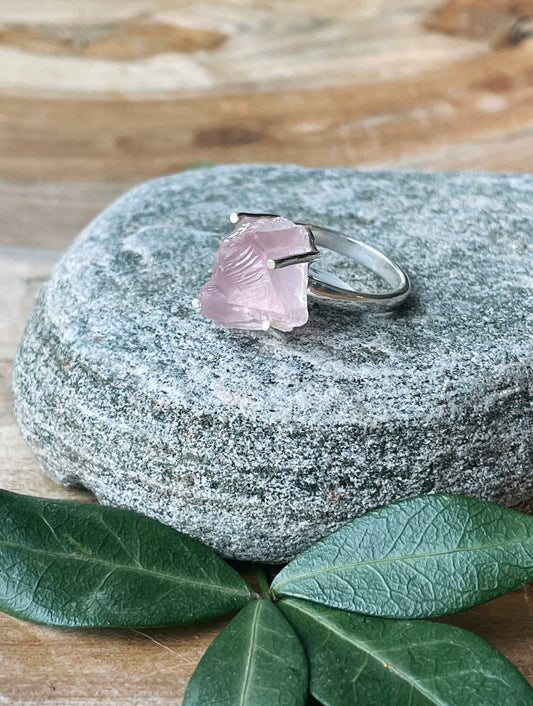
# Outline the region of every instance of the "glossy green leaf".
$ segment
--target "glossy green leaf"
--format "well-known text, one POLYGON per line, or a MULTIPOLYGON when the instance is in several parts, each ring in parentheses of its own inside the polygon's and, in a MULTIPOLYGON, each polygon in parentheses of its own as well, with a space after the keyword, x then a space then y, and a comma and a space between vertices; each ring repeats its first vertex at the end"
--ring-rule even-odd
POLYGON ((278 603, 280 609, 292 624, 304 645, 309 659, 311 672, 310 689, 315 698, 328 706, 351 706, 358 703, 367 706, 424 706, 432 704, 455 706, 533 706, 533 689, 513 665, 477 635, 453 626, 425 621, 395 620, 358 615, 297 599, 284 599, 278 603))
POLYGON ((263 599, 244 608, 215 639, 198 665, 190 680, 184 697, 183 706, 305 706, 308 692, 308 663, 301 644, 290 625, 269 599, 263 599))
POLYGON ((298 556, 278 574, 273 584, 274 593, 303 598, 334 607, 366 614, 399 618, 430 617, 458 611, 493 598, 516 588, 533 579, 533 518, 488 502, 456 495, 427 495, 401 501, 368 513, 347 524, 298 556))
POLYGON ((46 624, 70 626, 157 626, 185 623, 218 615, 244 607, 255 595, 240 575, 205 546, 156 521, 130 511, 97 505, 30 497, 0 490, 0 610, 20 618, 46 624))

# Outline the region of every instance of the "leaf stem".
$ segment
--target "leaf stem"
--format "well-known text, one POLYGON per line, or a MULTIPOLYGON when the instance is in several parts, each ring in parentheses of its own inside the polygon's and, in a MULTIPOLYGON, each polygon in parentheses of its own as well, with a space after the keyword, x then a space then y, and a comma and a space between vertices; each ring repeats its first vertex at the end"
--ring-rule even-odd
POLYGON ((270 593, 270 588, 265 572, 263 568, 260 564, 254 564, 254 568, 257 578, 261 592, 262 597, 267 597, 270 593))

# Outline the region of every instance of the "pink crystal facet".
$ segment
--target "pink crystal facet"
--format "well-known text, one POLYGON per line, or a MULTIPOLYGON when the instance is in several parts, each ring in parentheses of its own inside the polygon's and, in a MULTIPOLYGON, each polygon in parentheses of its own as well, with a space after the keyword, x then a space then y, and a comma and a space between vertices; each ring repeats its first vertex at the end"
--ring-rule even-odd
POLYGON ((268 269, 266 261, 308 252, 310 248, 309 236, 305 227, 294 223, 283 217, 260 217, 242 216, 233 231, 223 239, 217 252, 211 277, 201 289, 198 297, 201 313, 223 327, 256 330, 264 329, 269 325, 281 331, 289 331, 306 323, 308 318, 307 301, 308 264, 291 265, 280 269, 268 269))

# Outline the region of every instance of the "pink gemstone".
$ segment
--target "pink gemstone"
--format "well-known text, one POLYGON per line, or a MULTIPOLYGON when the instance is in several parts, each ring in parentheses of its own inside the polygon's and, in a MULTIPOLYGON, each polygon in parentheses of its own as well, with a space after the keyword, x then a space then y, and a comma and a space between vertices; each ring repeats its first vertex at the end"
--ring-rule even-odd
POLYGON ((223 327, 256 330, 265 329, 269 326, 282 331, 289 331, 306 323, 308 318, 307 301, 308 264, 291 265, 280 269, 269 269, 266 261, 308 252, 310 248, 309 236, 305 227, 294 223, 283 217, 247 217, 241 217, 235 229, 223 239, 217 252, 211 277, 201 289, 198 297, 201 313, 223 327))

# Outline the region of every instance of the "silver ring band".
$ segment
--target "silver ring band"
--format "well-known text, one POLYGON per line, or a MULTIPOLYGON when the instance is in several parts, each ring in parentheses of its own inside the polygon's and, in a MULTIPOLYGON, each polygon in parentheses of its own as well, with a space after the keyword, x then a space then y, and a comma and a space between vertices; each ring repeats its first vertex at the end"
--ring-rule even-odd
POLYGON ((384 292, 374 293, 357 291, 334 275, 320 270, 314 262, 309 265, 308 284, 308 296, 313 299, 325 302, 354 305, 362 308, 376 310, 388 310, 401 304, 409 295, 411 287, 407 273, 379 250, 350 236, 335 230, 306 223, 299 223, 310 231, 318 249, 322 247, 346 256, 368 269, 385 281, 390 288, 384 292))

